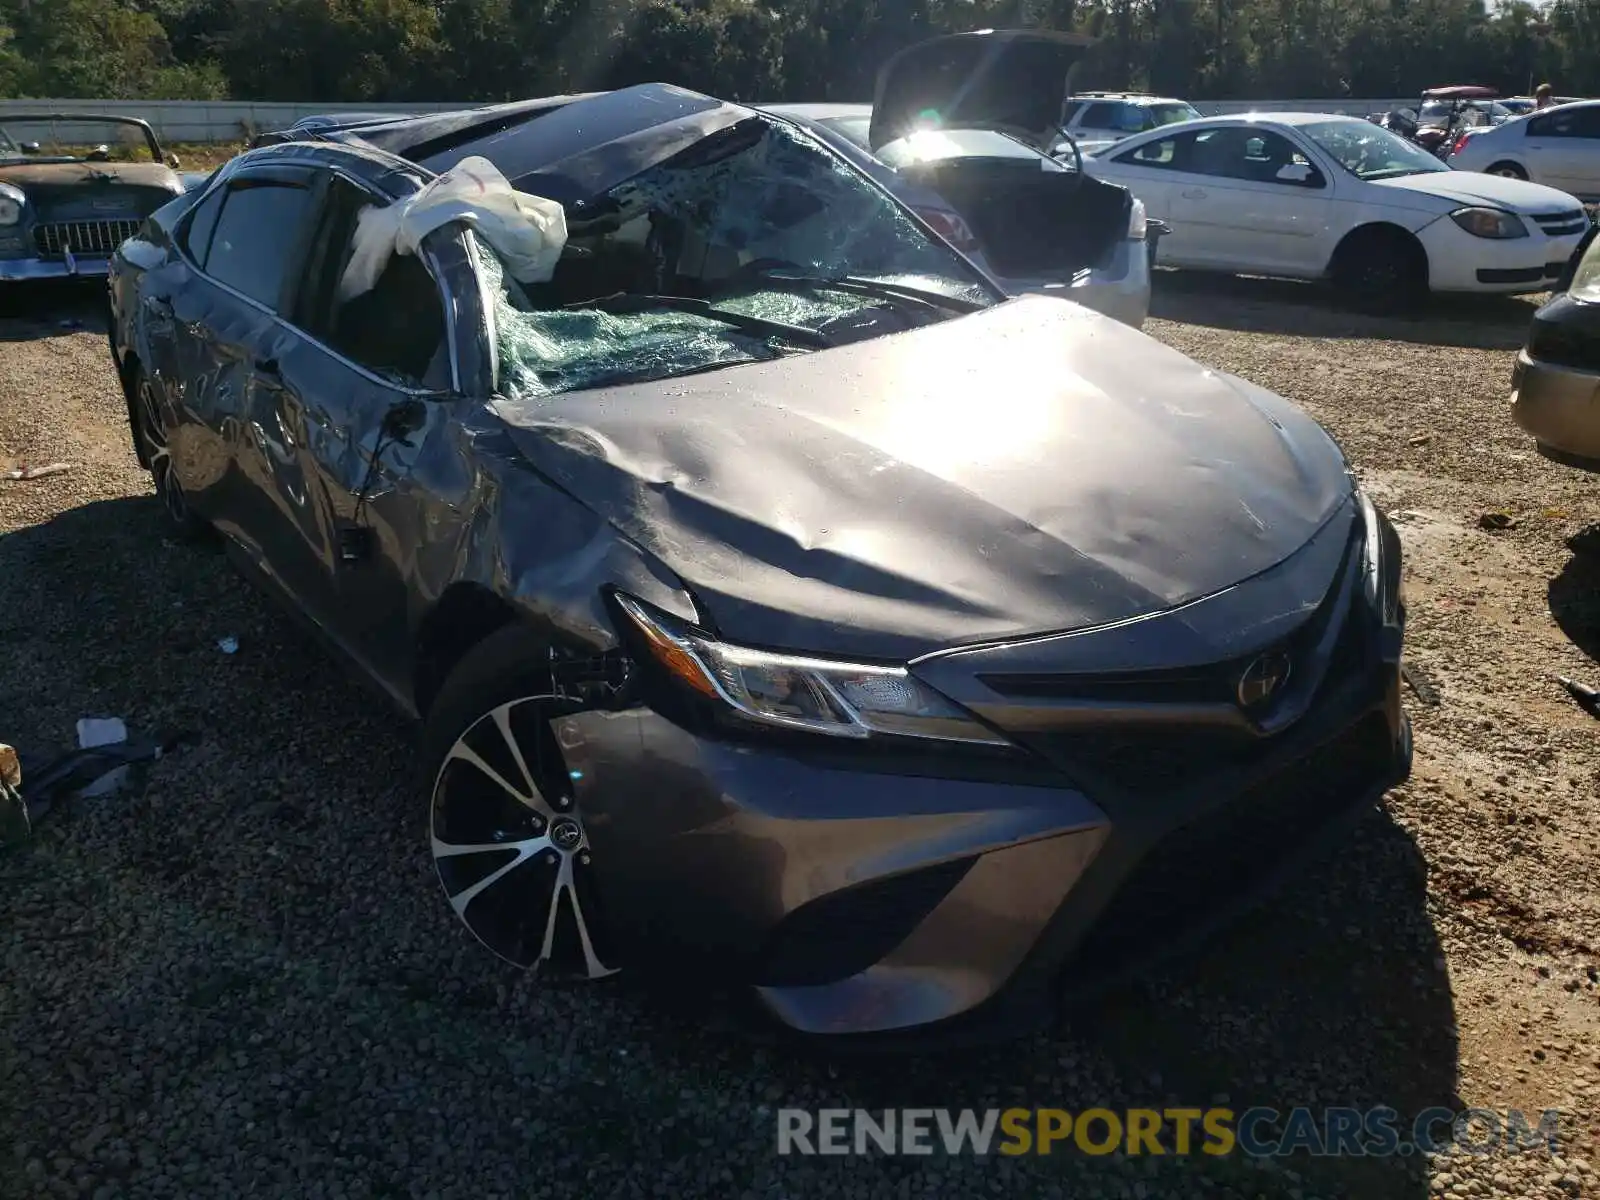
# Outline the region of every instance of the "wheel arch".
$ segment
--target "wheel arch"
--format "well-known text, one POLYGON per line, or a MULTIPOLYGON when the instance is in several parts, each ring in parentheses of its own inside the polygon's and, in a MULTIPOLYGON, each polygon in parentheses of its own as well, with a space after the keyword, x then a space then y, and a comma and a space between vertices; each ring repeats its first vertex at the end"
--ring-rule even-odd
POLYGON ((137 352, 133 347, 127 347, 119 358, 114 354, 113 359, 124 400, 129 432, 138 463, 142 469, 149 470, 152 465, 143 443, 143 439, 139 436, 135 406, 137 402, 134 382, 137 375, 143 368, 137 352))
POLYGON ((1403 244, 1421 265, 1423 272, 1422 284, 1427 285, 1431 267, 1425 246, 1415 232, 1393 221, 1373 220, 1357 225, 1343 235, 1330 256, 1325 273, 1330 276, 1334 275, 1343 256, 1364 245, 1381 240, 1387 240, 1403 244))
POLYGON ((425 717, 455 666, 479 643, 513 622, 523 622, 536 634, 540 632, 505 598, 484 584, 460 580, 448 586, 418 624, 413 649, 412 698, 418 715, 425 717))

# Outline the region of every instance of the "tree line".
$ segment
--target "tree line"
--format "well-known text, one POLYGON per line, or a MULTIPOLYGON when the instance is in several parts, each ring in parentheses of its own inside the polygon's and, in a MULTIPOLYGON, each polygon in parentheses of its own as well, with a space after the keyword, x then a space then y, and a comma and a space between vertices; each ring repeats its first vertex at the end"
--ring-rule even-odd
POLYGON ((768 7, 754 0, 0 0, 0 96, 286 100, 353 106, 365 101, 494 101, 663 80, 736 100, 867 100, 880 62, 898 48, 939 32, 1012 25, 1076 30, 1099 37, 1080 71, 1079 86, 1144 89, 1191 99, 1414 95, 1425 86, 1479 82, 1517 95, 1546 80, 1561 94, 1600 94, 1600 0, 1551 0, 1542 7, 1515 0, 1399 0, 788 0, 768 7))

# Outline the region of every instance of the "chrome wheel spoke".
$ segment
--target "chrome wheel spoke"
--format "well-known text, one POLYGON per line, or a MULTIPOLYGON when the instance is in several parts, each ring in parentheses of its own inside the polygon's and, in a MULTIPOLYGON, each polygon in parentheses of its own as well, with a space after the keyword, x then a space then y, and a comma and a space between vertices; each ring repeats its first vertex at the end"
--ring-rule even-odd
POLYGON ((436 859, 455 857, 463 855, 516 851, 515 857, 495 869, 478 881, 448 898, 458 915, 463 914, 473 899, 508 875, 537 853, 550 848, 551 844, 548 837, 540 836, 519 841, 466 845, 454 845, 440 841, 436 836, 433 840, 433 851, 436 859))
POLYGON ((516 965, 565 976, 598 979, 617 973, 607 962, 610 946, 592 882, 588 839, 570 793, 562 790, 566 766, 548 720, 556 698, 540 696, 510 702, 486 711, 461 734, 445 755, 432 796, 430 839, 436 870, 454 912, 487 948, 516 965))
POLYGON ((616 973, 616 968, 607 967, 596 954, 575 885, 574 874, 574 857, 564 856, 553 890, 540 959, 541 964, 552 960, 554 954, 558 919, 564 897, 570 906, 581 948, 585 976, 592 980, 616 973))

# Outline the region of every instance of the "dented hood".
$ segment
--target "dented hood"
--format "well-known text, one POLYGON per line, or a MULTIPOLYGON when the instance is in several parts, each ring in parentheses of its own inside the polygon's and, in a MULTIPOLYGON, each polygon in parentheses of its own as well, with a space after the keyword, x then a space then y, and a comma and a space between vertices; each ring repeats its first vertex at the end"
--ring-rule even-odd
POLYGON ((868 141, 875 150, 930 122, 942 127, 993 128, 1042 138, 1059 128, 1063 103, 1070 92, 1072 74, 1095 38, 1043 30, 985 30, 940 36, 905 48, 884 63, 877 80, 868 141))
POLYGON ((1307 541, 1350 492, 1342 455, 1321 428, 1282 398, 1202 367, 1138 332, 1057 298, 1029 297, 935 326, 825 351, 655 383, 495 404, 528 464, 658 558, 689 585, 721 636, 745 643, 844 657, 902 660, 948 645, 1092 626, 1157 611, 1225 588, 1283 560, 1307 541))

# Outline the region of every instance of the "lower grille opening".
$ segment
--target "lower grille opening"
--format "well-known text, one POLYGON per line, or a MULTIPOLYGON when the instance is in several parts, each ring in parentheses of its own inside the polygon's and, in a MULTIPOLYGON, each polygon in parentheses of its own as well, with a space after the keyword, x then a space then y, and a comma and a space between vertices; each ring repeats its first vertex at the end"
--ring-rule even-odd
POLYGON ((1219 908, 1256 888, 1287 855, 1309 843, 1387 773, 1394 754, 1386 718, 1375 713, 1232 801, 1163 836, 1133 869, 1078 949, 1077 959, 1096 968, 1118 966, 1157 943, 1179 937, 1215 914, 1219 908))
POLYGON ((867 969, 890 953, 957 886, 976 860, 965 858, 831 893, 800 907, 773 933, 758 962, 756 980, 765 986, 805 986, 835 982, 867 969))

